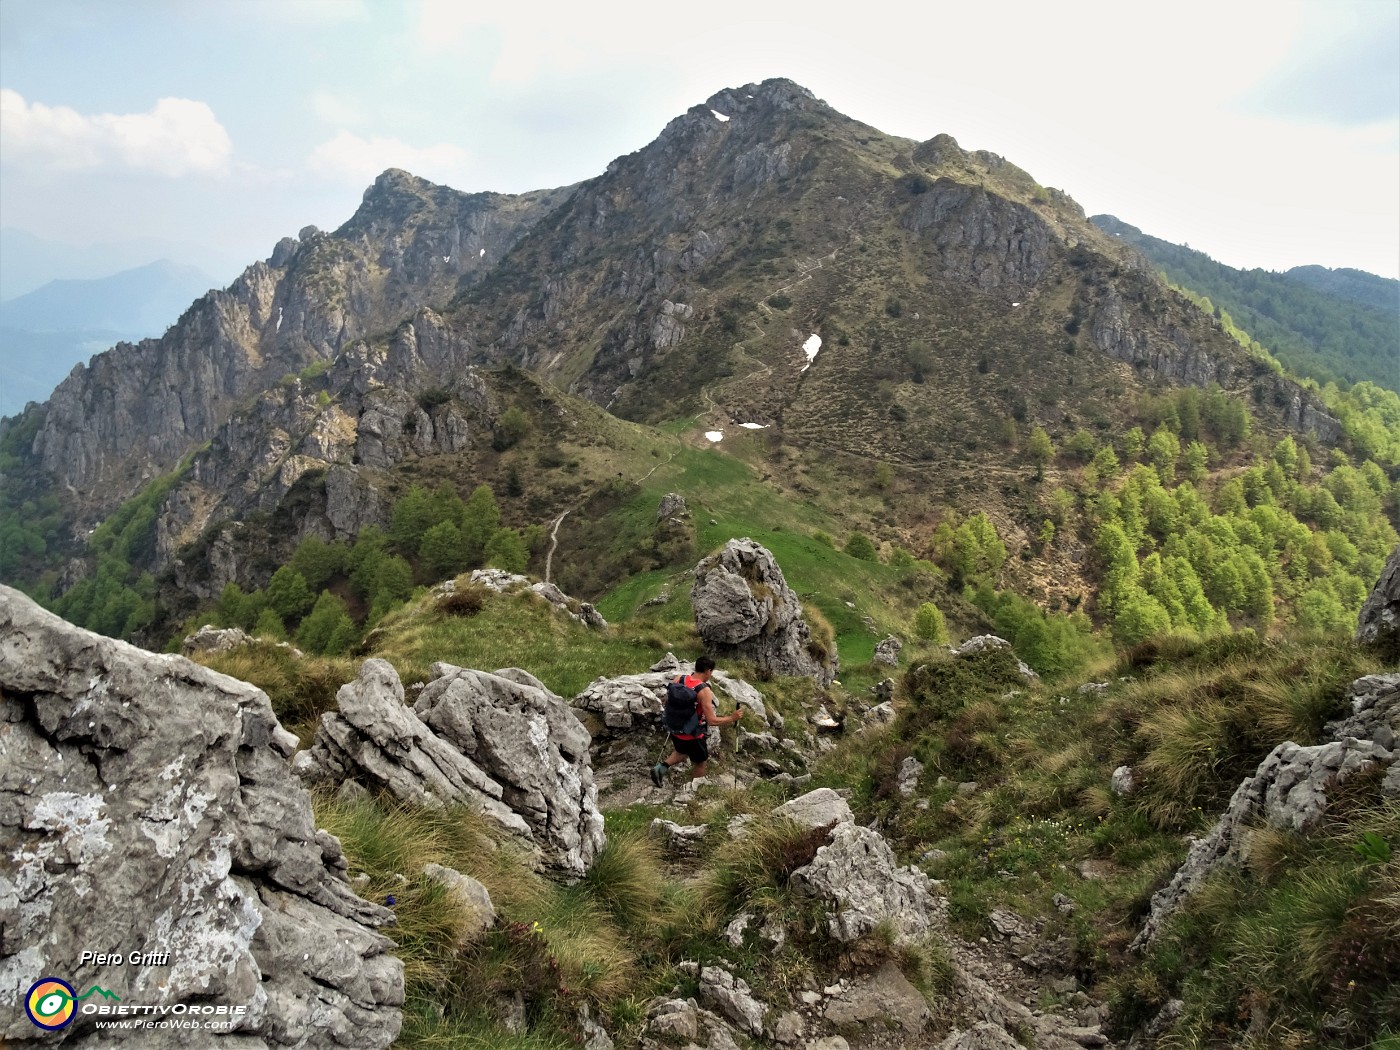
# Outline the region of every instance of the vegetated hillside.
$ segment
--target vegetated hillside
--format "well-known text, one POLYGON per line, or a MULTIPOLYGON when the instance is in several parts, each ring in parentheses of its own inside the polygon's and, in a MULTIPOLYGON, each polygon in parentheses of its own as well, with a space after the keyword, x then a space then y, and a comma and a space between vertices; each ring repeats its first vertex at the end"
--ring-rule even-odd
MULTIPOLYGON (((1172 635, 1099 662, 1092 675, 1028 683, 1006 649, 953 658, 937 641, 912 641, 899 657, 893 724, 868 719, 868 683, 892 670, 862 663, 825 690, 808 679, 770 679, 745 666, 725 668, 756 684, 769 711, 783 714, 783 750, 726 734, 711 784, 693 793, 651 788, 645 768, 662 750, 662 736, 645 726, 595 740, 593 763, 603 797, 609 843, 589 876, 570 888, 541 879, 509 843, 483 849, 491 827, 470 812, 443 813, 345 794, 318 799, 317 820, 340 838, 361 893, 395 903, 397 952, 410 964, 403 1044, 548 1045, 577 1036, 580 999, 621 1046, 651 1025, 645 1007, 655 995, 696 994, 697 974, 682 962, 725 966, 777 1013, 803 1009, 803 993, 861 980, 890 960, 918 989, 940 1034, 967 1005, 956 975, 973 965, 996 972, 1006 994, 1124 1042, 1157 1018, 1153 1039, 1207 1046, 1379 1046, 1400 1027, 1400 956, 1395 953, 1398 823, 1373 770, 1335 791, 1324 822, 1309 833, 1259 828, 1243 863, 1214 872, 1144 952, 1129 950, 1157 891, 1259 763, 1283 739, 1307 746, 1325 738, 1324 723, 1347 713, 1350 682, 1393 665, 1394 653, 1355 645, 1344 631, 1268 641, 1252 633, 1209 639, 1172 635), (841 946, 790 877, 822 841, 772 812, 788 797, 817 786, 846 791, 856 822, 879 830, 899 859, 933 875, 944 921, 917 942, 892 943, 897 929, 841 946), (501 917, 496 929, 463 935, 466 916, 416 871, 433 860, 484 882, 501 917), (654 818, 708 830, 679 853, 649 829, 654 818), (841 715, 843 731, 818 747, 809 725, 818 708, 841 715), (812 777, 802 788, 773 777, 772 753, 812 777), (523 998, 524 1020, 512 1022, 499 1006, 501 993, 523 998), (750 822, 743 839, 730 832, 738 815, 750 822), (748 932, 730 925, 746 913, 748 932)), ((603 632, 585 627, 530 593, 492 594, 461 579, 453 595, 424 595, 386 617, 358 654, 387 658, 407 684, 427 680, 434 659, 465 667, 518 666, 567 698, 598 677, 636 673, 669 650, 687 654, 699 644, 683 594, 622 614, 603 632)), ((280 718, 307 741, 359 660, 297 658, 287 648, 261 642, 199 659, 266 689, 280 718)), ((951 633, 957 642, 976 625, 957 623, 951 633)))
MULTIPOLYGON (((1389 479, 1355 474, 1367 453, 1320 401, 1085 220, 1075 203, 994 154, 965 152, 945 135, 921 144, 884 135, 837 113, 789 81, 724 91, 670 123, 657 140, 579 187, 515 198, 460 194, 392 170, 376 181, 355 217, 333 235, 304 230, 225 292, 203 298, 164 339, 116 349, 66 381, 50 402, 3 424, 6 548, 0 570, 83 624, 151 640, 234 587, 260 592, 306 538, 351 545, 368 529, 390 530, 399 501, 417 484, 452 505, 487 484, 538 571, 556 549, 559 579, 591 599, 648 570, 679 571, 690 555, 733 535, 797 530, 848 549, 859 532, 914 590, 899 615, 972 584, 985 614, 1028 623, 1045 614, 997 598, 997 590, 1026 594, 1060 618, 1034 630, 1087 639, 1093 624, 1113 624, 1124 639, 1171 625, 1268 624, 1292 620, 1307 593, 1320 623, 1347 614, 1388 540, 1389 479), (706 508, 692 537, 658 536, 649 520, 664 484, 706 508), (1160 513, 1167 492, 1193 529, 1223 515, 1189 551, 1165 546, 1180 529, 1160 513), (1309 516, 1317 488, 1355 516, 1309 516), (735 460, 693 454, 710 430, 735 460), (1280 506, 1284 523, 1258 524, 1260 504, 1280 506), (1229 481, 1243 471, 1250 480, 1242 508, 1229 481), (1135 571, 1110 528, 1116 520, 1132 548, 1135 571), (600 408, 662 425, 660 434, 600 408), (1291 431, 1295 453, 1274 451, 1291 431)), ((333 583, 360 633, 442 564, 399 538, 391 588, 333 583)), ((1400 439, 1383 426, 1373 459, 1400 459, 1400 439)), ((827 615, 882 599, 823 596, 827 615)), ((280 613, 291 631, 310 607, 298 599, 280 613)), ((484 542, 457 551, 470 564, 486 559, 484 542)), ((429 526, 468 525, 452 508, 429 526)))
POLYGON ((1400 308, 1400 281, 1350 268, 1331 269, 1316 265, 1295 266, 1283 273, 1289 279, 1335 297, 1393 312, 1400 308))
POLYGON ((1355 270, 1328 270, 1322 267, 1297 267, 1285 273, 1237 269, 1214 261, 1205 253, 1155 238, 1112 216, 1100 215, 1091 219, 1100 228, 1138 249, 1175 283, 1209 299, 1213 306, 1247 331, 1293 372, 1326 383, 1352 384, 1364 380, 1400 392, 1400 282, 1355 270))

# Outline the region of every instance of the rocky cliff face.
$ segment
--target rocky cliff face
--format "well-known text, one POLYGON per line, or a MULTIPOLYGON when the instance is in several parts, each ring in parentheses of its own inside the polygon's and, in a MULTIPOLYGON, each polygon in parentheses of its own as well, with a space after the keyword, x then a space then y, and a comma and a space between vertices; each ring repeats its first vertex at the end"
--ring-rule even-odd
POLYGON ((73 371, 49 400, 32 450, 42 469, 92 511, 100 514, 134 491, 144 480, 173 468, 191 449, 213 438, 245 399, 273 386, 280 377, 332 359, 353 340, 391 328, 420 304, 441 304, 489 271, 529 227, 556 205, 565 191, 550 191, 514 197, 495 194, 467 195, 392 169, 378 179, 351 220, 331 235, 309 227, 279 243, 269 260, 254 264, 226 290, 212 292, 196 302, 162 338, 118 346, 73 371))
MULTIPOLYGON (((378 928, 393 920, 390 911, 358 898, 347 883, 339 842, 315 826, 310 800, 289 766, 296 739, 278 724, 265 693, 178 657, 157 655, 74 628, 8 588, 0 587, 0 974, 0 1038, 23 1041, 37 1034, 22 1009, 30 987, 43 976, 61 976, 80 994, 96 985, 120 997, 101 1006, 165 1008, 176 1013, 225 1007, 235 1037, 267 1047, 388 1047, 399 1034, 404 971, 378 928)), ((62 1034, 65 1042, 110 1046, 85 1008, 62 1034)))
MULTIPOLYGON (((459 453, 488 442, 498 409, 487 382, 467 363, 471 342, 453 335, 435 312, 421 308, 381 345, 360 341, 344 349, 328 372, 312 379, 282 382, 218 428, 208 446, 195 454, 179 483, 166 498, 158 515, 155 568, 164 568, 213 521, 236 523, 252 513, 275 511, 298 488, 309 497, 309 507, 295 522, 296 536, 318 535, 328 539, 348 539, 370 524, 386 524, 387 505, 375 479, 405 459, 459 453)), ((227 581, 248 579, 233 565, 200 565, 198 576, 187 575, 183 585, 204 597, 213 597, 227 581)))

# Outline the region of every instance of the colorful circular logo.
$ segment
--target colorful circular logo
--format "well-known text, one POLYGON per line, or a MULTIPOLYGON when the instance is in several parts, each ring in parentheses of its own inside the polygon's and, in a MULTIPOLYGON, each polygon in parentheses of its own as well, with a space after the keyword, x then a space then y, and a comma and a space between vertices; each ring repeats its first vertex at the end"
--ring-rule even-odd
POLYGON ((60 979, 45 976, 31 986, 26 996, 25 1007, 28 1018, 39 1028, 50 1031, 62 1029, 72 1021, 75 1013, 75 991, 71 985, 60 979))

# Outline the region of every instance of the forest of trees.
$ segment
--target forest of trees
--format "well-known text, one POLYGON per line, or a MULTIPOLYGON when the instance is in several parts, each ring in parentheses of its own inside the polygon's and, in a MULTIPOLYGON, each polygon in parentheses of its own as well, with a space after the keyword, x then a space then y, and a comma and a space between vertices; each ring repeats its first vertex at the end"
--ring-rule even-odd
POLYGON ((489 486, 479 484, 465 501, 447 484, 430 493, 416 485, 395 502, 388 531, 372 526, 361 531, 352 543, 325 541, 311 536, 301 542, 288 563, 275 572, 265 588, 246 592, 233 582, 226 585, 210 618, 220 626, 237 626, 270 638, 293 638, 301 648, 329 655, 344 652, 384 615, 410 598, 418 586, 451 578, 468 569, 488 565, 510 572, 523 573, 542 531, 537 528, 518 530, 501 526, 499 508, 489 486))
MULTIPOLYGON (((1370 275, 1361 293, 1339 294, 1341 279, 1333 273, 1330 280, 1307 267, 1289 275, 1259 269, 1241 270, 1216 262, 1203 252, 1152 237, 1109 216, 1094 216, 1094 222, 1137 248, 1174 283, 1189 289, 1212 304, 1212 312, 1232 326, 1243 329, 1293 373, 1344 388, 1363 381, 1400 393, 1400 367, 1396 353, 1397 324, 1400 320, 1400 284, 1370 275), (1389 289, 1388 303, 1380 306, 1381 289, 1389 289)), ((1346 287, 1358 285, 1355 278, 1346 287)))

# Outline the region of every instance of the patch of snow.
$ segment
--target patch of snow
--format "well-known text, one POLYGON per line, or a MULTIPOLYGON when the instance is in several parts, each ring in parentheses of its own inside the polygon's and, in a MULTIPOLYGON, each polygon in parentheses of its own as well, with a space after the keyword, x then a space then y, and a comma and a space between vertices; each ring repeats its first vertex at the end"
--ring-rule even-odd
POLYGON ((486 253, 486 249, 482 248, 479 253, 479 257, 483 257, 486 253))
POLYGON ((802 348, 808 359, 807 365, 804 365, 801 371, 806 371, 819 351, 822 343, 820 336, 814 333, 804 342, 802 348))
POLYGON ((280 331, 283 319, 283 308, 279 306, 278 314, 276 322, 275 331, 280 331))
POLYGON ((1019 302, 1013 302, 1011 305, 1013 308, 1018 307, 1021 305, 1019 302))
POLYGON ((723 436, 723 431, 706 431, 705 436, 710 442, 718 442, 722 440, 723 436))
POLYGON ((767 428, 768 425, 764 424, 750 423, 742 423, 738 424, 741 428, 752 430, 763 429, 767 428))
POLYGON ((730 117, 712 109, 711 112, 715 118, 722 122, 727 122, 731 119, 730 117))
POLYGON ((444 263, 450 263, 451 259, 451 255, 445 255, 441 258, 443 258, 444 263))

